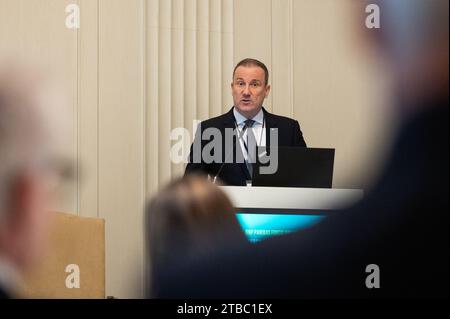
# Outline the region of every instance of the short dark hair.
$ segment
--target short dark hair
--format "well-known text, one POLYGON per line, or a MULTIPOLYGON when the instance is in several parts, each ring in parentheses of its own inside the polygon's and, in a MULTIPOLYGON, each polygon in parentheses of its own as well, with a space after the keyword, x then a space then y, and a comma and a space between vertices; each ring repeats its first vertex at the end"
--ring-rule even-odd
POLYGON ((260 68, 264 70, 265 76, 265 85, 267 86, 269 82, 269 72, 267 67, 265 64, 258 60, 250 58, 246 58, 238 63, 234 69, 233 74, 233 78, 234 80, 235 73, 238 67, 242 66, 246 67, 255 66, 260 68))

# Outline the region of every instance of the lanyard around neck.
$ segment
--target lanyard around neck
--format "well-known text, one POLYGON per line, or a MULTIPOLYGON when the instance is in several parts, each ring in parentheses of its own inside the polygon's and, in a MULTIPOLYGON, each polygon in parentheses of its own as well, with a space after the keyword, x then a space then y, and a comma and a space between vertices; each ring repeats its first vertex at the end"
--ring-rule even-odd
MULTIPOLYGON (((243 140, 242 141, 247 152, 248 154, 248 147, 246 142, 243 138, 244 133, 245 135, 245 131, 244 129, 240 130, 238 125, 236 119, 234 121, 236 129, 237 129, 238 133, 239 140, 243 140)), ((258 145, 261 145, 265 127, 266 126, 265 115, 263 118, 263 123, 261 131, 258 145)), ((252 129, 251 127, 247 127, 246 130, 250 129, 248 128, 252 129)), ((244 126, 245 128, 245 123, 244 126)))

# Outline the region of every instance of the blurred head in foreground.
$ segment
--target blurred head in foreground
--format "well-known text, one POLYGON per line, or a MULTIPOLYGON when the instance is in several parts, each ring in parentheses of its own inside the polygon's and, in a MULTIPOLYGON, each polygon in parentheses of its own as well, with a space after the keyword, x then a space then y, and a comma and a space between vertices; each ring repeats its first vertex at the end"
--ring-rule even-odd
POLYGON ((385 63, 391 75, 394 93, 396 100, 400 117, 407 117, 417 111, 422 111, 422 107, 429 105, 428 101, 436 96, 448 97, 449 74, 449 0, 366 0, 364 4, 375 4, 379 6, 380 12, 380 29, 367 29, 363 34, 375 48, 385 63))
POLYGON ((147 241, 153 276, 153 280, 157 279, 158 272, 168 268, 172 268, 194 258, 200 258, 233 241, 247 241, 235 216, 232 203, 223 191, 204 177, 192 175, 174 181, 159 192, 148 205, 146 215, 147 241))
POLYGON ((0 292, 14 290, 14 278, 29 269, 40 255, 48 230, 50 219, 50 209, 55 193, 55 187, 65 166, 66 157, 63 128, 68 124, 64 121, 63 98, 57 95, 54 87, 39 73, 11 64, 5 65, 0 64, 0 292))

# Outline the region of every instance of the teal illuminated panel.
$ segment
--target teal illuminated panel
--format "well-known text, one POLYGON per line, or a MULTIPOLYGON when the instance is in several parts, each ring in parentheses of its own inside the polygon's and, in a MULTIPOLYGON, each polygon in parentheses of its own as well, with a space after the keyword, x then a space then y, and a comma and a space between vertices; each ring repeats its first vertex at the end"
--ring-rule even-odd
POLYGON ((316 224, 325 218, 325 216, 317 215, 306 215, 284 214, 256 214, 238 213, 237 218, 242 228, 250 242, 257 242, 266 238, 273 236, 285 234, 310 227, 316 224))

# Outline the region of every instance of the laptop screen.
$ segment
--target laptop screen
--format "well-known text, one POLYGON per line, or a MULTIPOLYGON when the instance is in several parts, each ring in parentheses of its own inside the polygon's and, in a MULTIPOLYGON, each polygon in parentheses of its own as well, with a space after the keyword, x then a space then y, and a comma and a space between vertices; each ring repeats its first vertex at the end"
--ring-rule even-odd
POLYGON ((293 147, 274 147, 270 148, 270 153, 264 146, 258 149, 258 157, 259 161, 256 165, 256 169, 253 170, 253 175, 252 186, 282 187, 324 188, 332 188, 334 160, 335 149, 317 148, 293 147))
POLYGON ((283 210, 270 210, 253 209, 246 208, 244 209, 238 209, 236 216, 241 227, 249 241, 255 243, 270 237, 286 234, 296 231, 312 227, 327 217, 324 213, 318 212, 283 210))

